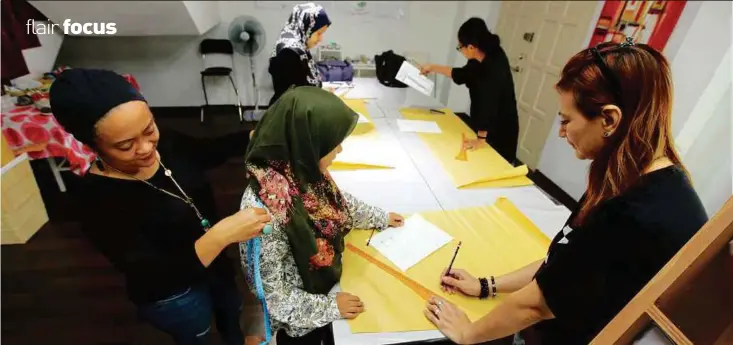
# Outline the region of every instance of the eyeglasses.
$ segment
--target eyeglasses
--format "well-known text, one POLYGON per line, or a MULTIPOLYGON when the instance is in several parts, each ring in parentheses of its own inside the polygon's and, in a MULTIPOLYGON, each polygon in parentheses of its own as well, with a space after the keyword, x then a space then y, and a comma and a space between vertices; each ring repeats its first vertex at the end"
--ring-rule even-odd
MULTIPOLYGON (((604 77, 611 85, 617 98, 618 103, 619 106, 623 104, 622 99, 621 85, 617 75, 613 73, 605 62, 603 56, 596 46, 590 50, 594 56, 596 63, 601 71, 601 73, 604 77)), ((602 53, 608 53, 619 49, 636 46, 632 37, 627 37, 625 41, 619 44, 617 47, 606 50, 602 53)))
POLYGON ((456 47, 456 50, 459 51, 464 47, 466 47, 460 44, 459 43, 456 47))

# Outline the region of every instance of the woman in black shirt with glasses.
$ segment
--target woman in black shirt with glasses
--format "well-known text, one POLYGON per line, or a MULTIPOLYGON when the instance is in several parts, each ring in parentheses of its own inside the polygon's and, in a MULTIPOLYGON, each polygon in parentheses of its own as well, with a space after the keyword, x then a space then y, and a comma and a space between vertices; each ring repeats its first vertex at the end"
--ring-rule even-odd
POLYGON ((507 56, 501 47, 499 37, 489 31, 483 19, 473 17, 466 21, 460 28, 458 34, 459 45, 457 49, 468 61, 465 66, 458 68, 429 64, 422 66, 421 73, 426 74, 432 72, 438 73, 449 77, 458 85, 464 85, 468 86, 471 103, 469 119, 464 119, 477 134, 478 139, 466 141, 468 149, 477 149, 486 142, 511 164, 515 163, 519 131, 519 126, 513 80, 507 56))

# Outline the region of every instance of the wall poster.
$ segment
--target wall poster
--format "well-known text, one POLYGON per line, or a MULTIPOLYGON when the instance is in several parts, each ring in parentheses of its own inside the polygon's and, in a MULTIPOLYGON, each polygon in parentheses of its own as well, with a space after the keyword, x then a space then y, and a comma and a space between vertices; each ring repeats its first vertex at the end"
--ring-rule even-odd
POLYGON ((600 43, 609 41, 621 43, 628 37, 632 37, 634 42, 647 44, 659 51, 663 51, 677 23, 686 4, 686 1, 654 1, 640 0, 618 1, 607 0, 604 5, 589 44, 590 48, 600 43))

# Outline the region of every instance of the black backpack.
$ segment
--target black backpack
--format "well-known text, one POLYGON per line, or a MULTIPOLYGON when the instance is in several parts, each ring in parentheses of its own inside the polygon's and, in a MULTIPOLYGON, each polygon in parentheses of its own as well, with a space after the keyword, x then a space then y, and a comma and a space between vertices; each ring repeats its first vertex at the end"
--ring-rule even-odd
POLYGON ((402 64, 406 59, 402 56, 394 53, 391 49, 381 54, 375 55, 374 60, 376 64, 376 72, 377 78, 381 84, 388 87, 405 88, 407 85, 395 79, 396 75, 402 64))

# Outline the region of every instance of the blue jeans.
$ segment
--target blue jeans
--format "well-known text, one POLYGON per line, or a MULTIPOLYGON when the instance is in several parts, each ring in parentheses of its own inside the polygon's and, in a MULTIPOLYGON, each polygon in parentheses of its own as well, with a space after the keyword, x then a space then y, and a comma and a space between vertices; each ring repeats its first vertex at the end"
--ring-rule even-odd
POLYGON ((239 320, 242 306, 242 300, 233 278, 225 281, 219 280, 192 287, 168 298, 148 305, 139 306, 138 312, 142 319, 159 329, 171 335, 178 345, 198 345, 206 344, 206 339, 210 331, 212 316, 215 316, 217 329, 227 345, 243 345, 244 337, 239 324, 239 320))

